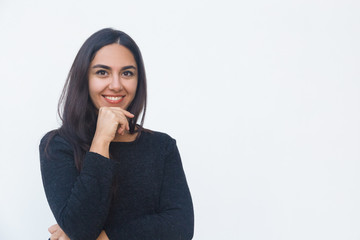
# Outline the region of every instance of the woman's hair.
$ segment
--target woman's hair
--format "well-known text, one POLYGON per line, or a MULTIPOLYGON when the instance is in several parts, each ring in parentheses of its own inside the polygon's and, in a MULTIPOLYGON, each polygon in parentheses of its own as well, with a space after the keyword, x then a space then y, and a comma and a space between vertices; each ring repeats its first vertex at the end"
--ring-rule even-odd
POLYGON ((125 47, 130 50, 134 57, 137 65, 138 73, 138 82, 135 96, 133 100, 126 110, 134 114, 134 118, 128 120, 131 134, 143 130, 143 124, 145 116, 147 96, 146 83, 146 77, 144 65, 141 53, 136 43, 130 36, 123 32, 109 28, 105 28, 91 35, 84 43, 80 49, 71 67, 60 98, 58 106, 58 113, 62 122, 62 126, 53 132, 48 139, 48 144, 52 137, 58 134, 70 143, 73 147, 76 167, 79 171, 82 166, 82 162, 85 154, 89 149, 96 129, 97 117, 97 110, 92 101, 89 94, 89 86, 88 79, 90 63, 94 58, 98 50, 107 45, 116 43, 125 47), (136 124, 141 112, 142 114, 140 125, 136 124))

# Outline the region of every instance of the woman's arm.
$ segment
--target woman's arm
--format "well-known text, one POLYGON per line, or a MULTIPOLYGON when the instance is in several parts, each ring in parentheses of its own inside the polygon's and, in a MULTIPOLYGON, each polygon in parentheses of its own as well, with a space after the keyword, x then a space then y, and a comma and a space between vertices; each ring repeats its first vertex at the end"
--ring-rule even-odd
POLYGON ((72 239, 96 239, 102 230, 106 220, 109 211, 111 198, 111 189, 115 173, 119 164, 109 158, 109 145, 116 134, 124 134, 126 129, 129 130, 127 117, 132 118, 134 115, 118 107, 101 107, 99 110, 96 131, 89 152, 86 153, 80 173, 77 170, 74 163, 74 154, 71 147, 64 139, 59 136, 55 136, 49 144, 47 149, 50 154, 48 155, 44 152, 47 141, 47 135, 42 140, 40 146, 40 158, 42 175, 45 192, 51 209, 57 222, 68 236, 72 239))
POLYGON ((100 234, 103 229, 110 207, 112 182, 116 172, 118 164, 114 161, 96 153, 91 152, 87 152, 85 156, 82 169, 80 173, 77 170, 74 163, 74 156, 72 148, 63 138, 56 136, 50 141, 48 148, 49 156, 45 154, 44 149, 47 137, 45 135, 40 145, 40 154, 41 170, 44 188, 51 209, 57 222, 71 240, 82 239, 96 239, 100 234))
POLYGON ((141 240, 151 239, 174 240, 179 239, 183 240, 192 239, 194 228, 194 216, 191 196, 183 169, 180 156, 176 144, 175 140, 171 139, 168 149, 168 153, 166 157, 163 171, 164 171, 158 212, 156 214, 146 215, 120 226, 109 229, 105 229, 110 239, 125 239, 129 240, 136 239, 143 239, 141 240))
MULTIPOLYGON (((56 224, 49 227, 48 231, 49 231, 51 235, 50 240, 60 240, 58 239, 65 240, 70 240, 68 236, 67 236, 65 232, 63 232, 63 231, 58 224, 56 224)), ((100 234, 98 238, 95 240, 109 240, 109 239, 106 234, 104 230, 100 233, 100 234)))

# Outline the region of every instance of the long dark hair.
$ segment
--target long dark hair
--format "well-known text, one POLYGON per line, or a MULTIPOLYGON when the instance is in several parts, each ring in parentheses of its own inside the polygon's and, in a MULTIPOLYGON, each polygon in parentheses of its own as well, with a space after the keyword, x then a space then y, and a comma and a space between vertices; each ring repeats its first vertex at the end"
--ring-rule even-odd
POLYGON ((144 121, 146 111, 147 93, 145 68, 140 50, 135 42, 130 36, 123 32, 109 28, 105 28, 91 35, 84 43, 77 54, 70 70, 61 95, 58 106, 58 113, 62 122, 62 126, 51 133, 47 143, 57 134, 58 134, 66 140, 73 146, 75 162, 76 167, 80 171, 82 167, 82 163, 86 152, 90 149, 91 142, 95 133, 97 120, 97 110, 92 101, 89 95, 89 91, 88 76, 90 63, 94 58, 98 50, 107 45, 116 43, 125 47, 130 50, 134 57, 138 68, 138 82, 135 96, 133 100, 126 110, 134 114, 135 118, 129 119, 130 134, 144 130, 142 126, 144 121), (140 124, 137 124, 138 118, 142 112, 140 124))

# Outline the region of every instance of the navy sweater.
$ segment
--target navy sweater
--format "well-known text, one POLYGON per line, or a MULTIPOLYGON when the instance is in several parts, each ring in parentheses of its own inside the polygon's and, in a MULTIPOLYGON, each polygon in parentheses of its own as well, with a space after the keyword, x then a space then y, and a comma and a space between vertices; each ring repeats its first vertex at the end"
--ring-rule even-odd
POLYGON ((44 150, 49 134, 44 136, 40 144, 40 159, 43 184, 48 202, 57 222, 71 240, 87 240, 96 239, 104 229, 110 240, 133 239, 146 240, 169 239, 192 239, 194 224, 193 208, 190 194, 175 140, 163 133, 157 132, 142 132, 138 139, 133 142, 111 142, 110 147, 112 160, 93 152, 87 152, 84 159, 82 170, 78 171, 75 166, 73 150, 69 143, 57 134, 50 142, 48 148, 49 155, 45 154, 44 150), (113 186, 117 186, 115 192, 113 186))

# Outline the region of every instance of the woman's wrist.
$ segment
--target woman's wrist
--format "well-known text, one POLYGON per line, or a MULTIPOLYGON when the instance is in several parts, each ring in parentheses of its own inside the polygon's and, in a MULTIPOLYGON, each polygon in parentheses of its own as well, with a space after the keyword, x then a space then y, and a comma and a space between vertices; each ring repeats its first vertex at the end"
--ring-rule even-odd
POLYGON ((94 138, 90 147, 90 152, 94 152, 99 154, 107 158, 109 158, 109 151, 110 141, 105 140, 94 137, 94 138))

